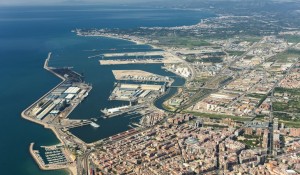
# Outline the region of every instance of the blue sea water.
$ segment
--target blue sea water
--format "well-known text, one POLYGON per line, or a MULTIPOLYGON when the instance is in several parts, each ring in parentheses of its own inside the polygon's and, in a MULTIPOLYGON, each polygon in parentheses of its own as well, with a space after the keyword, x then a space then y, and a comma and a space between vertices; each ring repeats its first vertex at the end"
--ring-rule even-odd
MULTIPOLYGON (((25 120, 20 117, 20 112, 61 81, 43 69, 43 63, 49 51, 53 52, 53 58, 50 64, 54 66, 73 66, 75 71, 82 73, 86 76, 86 82, 92 83, 93 87, 89 97, 75 109, 69 118, 86 118, 95 117, 100 114, 99 110, 103 108, 118 105, 123 103, 108 102, 107 99, 112 88, 114 81, 111 71, 113 69, 141 69, 155 73, 167 75, 168 73, 160 69, 160 65, 126 65, 114 67, 110 66, 100 66, 97 59, 87 59, 92 53, 85 50, 92 49, 102 49, 104 53, 112 48, 127 50, 136 49, 152 49, 148 46, 138 46, 128 41, 105 38, 81 37, 76 36, 71 30, 77 28, 134 28, 142 26, 174 26, 195 24, 204 18, 212 16, 212 14, 197 11, 164 9, 142 9, 135 7, 80 6, 63 6, 41 7, 0 7, 0 123, 0 174, 7 175, 13 174, 28 175, 55 175, 66 174, 66 171, 40 171, 28 152, 29 144, 34 141, 37 145, 50 145, 58 142, 56 138, 52 132, 38 125, 25 120)), ((72 130, 73 133, 88 142, 94 141, 111 135, 126 130, 127 125, 122 125, 131 119, 123 117, 118 117, 99 122, 101 127, 96 130, 90 127, 84 127, 72 130)), ((180 79, 177 83, 183 83, 180 79)))

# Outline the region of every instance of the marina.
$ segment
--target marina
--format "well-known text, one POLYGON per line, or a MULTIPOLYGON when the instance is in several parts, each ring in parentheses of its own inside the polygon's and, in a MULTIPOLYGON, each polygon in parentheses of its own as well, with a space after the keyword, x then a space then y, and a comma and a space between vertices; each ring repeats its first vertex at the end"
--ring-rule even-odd
MULTIPOLYGON (((65 175, 70 173, 63 170, 53 171, 43 171, 38 168, 35 163, 29 156, 28 150, 22 151, 14 151, 27 147, 33 141, 37 142, 35 146, 56 144, 58 141, 52 131, 31 123, 25 120, 19 120, 20 112, 51 89, 58 84, 60 80, 48 72, 42 69, 45 55, 52 50, 52 57, 50 63, 51 67, 74 67, 73 70, 79 73, 84 73, 85 81, 93 84, 93 89, 88 95, 87 100, 83 100, 68 117, 71 119, 88 119, 92 116, 98 118, 100 109, 107 107, 109 108, 122 105, 122 103, 114 102, 106 102, 113 85, 113 77, 105 67, 99 67, 97 60, 95 59, 88 60, 87 58, 91 53, 84 50, 95 50, 95 55, 100 51, 104 53, 113 52, 112 50, 120 52, 154 50, 144 45, 137 45, 125 41, 101 37, 95 38, 83 37, 79 37, 70 32, 71 28, 80 26, 88 29, 92 25, 98 25, 104 21, 104 27, 110 28, 115 27, 128 27, 142 25, 150 25, 143 22, 144 18, 151 19, 151 25, 156 26, 162 25, 173 26, 184 24, 191 24, 198 21, 200 15, 180 15, 182 20, 178 20, 162 19, 157 16, 145 17, 128 21, 120 20, 119 22, 118 18, 133 16, 140 14, 147 14, 151 12, 169 14, 170 11, 145 10, 139 9, 127 11, 120 6, 120 10, 107 9, 107 7, 94 7, 98 9, 87 13, 92 7, 83 6, 81 11, 77 7, 27 7, 9 8, 2 7, 1 13, 8 17, 2 22, 1 29, 2 37, 0 46, 2 55, 1 63, 2 79, 11 87, 1 86, 1 101, 6 102, 1 107, 3 119, 1 127, 3 133, 10 133, 9 138, 6 134, 2 134, 1 140, 8 144, 2 144, 3 147, 2 152, 3 157, 9 157, 9 160, 3 159, 0 163, 6 167, 2 169, 2 174, 15 174, 30 175, 34 174, 53 175, 65 175), (116 23, 106 16, 107 12, 112 12, 110 16, 117 20, 116 23), (61 18, 51 18, 53 12, 61 18), (90 15, 98 16, 99 19, 91 18, 90 15), (76 20, 70 20, 70 16, 76 18, 76 20), (98 78, 104 74, 108 77, 98 78), (8 123, 12 123, 16 127, 12 127, 8 123), (14 13, 19 15, 13 16, 14 13)), ((106 120, 99 118, 97 123, 101 124, 101 128, 95 129, 88 125, 81 127, 71 128, 70 131, 86 142, 91 142, 122 132, 127 129, 128 118, 117 117, 106 120)), ((142 65, 137 68, 164 75, 164 71, 160 71, 160 66, 148 65, 146 66, 142 65)), ((134 69, 134 67, 116 67, 112 66, 113 69, 134 69)), ((42 122, 48 120, 52 122, 51 118, 45 117, 42 122)))
POLYGON ((56 145, 48 147, 43 146, 36 150, 32 147, 34 147, 34 143, 31 143, 30 146, 29 150, 32 156, 35 160, 41 169, 45 170, 49 170, 62 169, 69 168, 72 163, 73 165, 74 158, 67 153, 68 151, 61 145, 56 145))
MULTIPOLYGON (((167 76, 156 74, 141 70, 122 70, 113 72, 119 81, 129 81, 129 83, 121 82, 115 84, 114 89, 109 98, 109 101, 114 101, 112 104, 120 104, 116 101, 126 101, 130 103, 128 106, 123 106, 115 107, 109 106, 105 109, 100 111, 105 115, 93 114, 88 116, 100 116, 88 119, 83 114, 79 115, 84 119, 77 118, 71 119, 67 118, 75 109, 78 105, 85 101, 85 98, 89 95, 92 88, 91 85, 85 83, 83 73, 78 73, 70 69, 77 66, 71 66, 60 68, 55 68, 58 66, 48 66, 52 53, 49 53, 44 65, 45 69, 62 79, 63 81, 49 92, 28 108, 22 112, 22 116, 27 119, 45 126, 53 131, 63 145, 70 145, 69 149, 73 152, 77 150, 86 150, 88 146, 95 146, 96 142, 88 143, 83 140, 74 131, 82 128, 83 130, 88 129, 95 132, 105 130, 106 138, 114 141, 131 135, 138 132, 138 128, 151 126, 162 120, 164 115, 157 114, 157 109, 151 105, 154 101, 168 92, 167 89, 175 80, 171 78, 173 75, 161 70, 160 72, 167 76), (106 121, 113 121, 116 116, 119 121, 124 121, 125 128, 121 128, 117 129, 113 132, 107 131, 106 121), (149 110, 152 109, 152 115, 149 110), (127 130, 131 128, 135 128, 132 130, 127 130), (113 135, 120 132, 121 134, 113 135), (97 119, 101 120, 98 123, 97 119)), ((37 150, 34 155, 37 162, 40 162, 42 169, 60 169, 64 167, 72 168, 75 162, 66 162, 67 159, 58 151, 48 152, 43 156, 43 151, 37 150)), ((150 58, 140 59, 136 57, 137 61, 158 60, 166 60, 166 58, 153 58, 150 54, 150 58)), ((153 66, 149 65, 146 67, 152 67, 160 70, 161 66, 153 66)), ((67 156, 72 157, 72 154, 66 152, 67 156)))
POLYGON ((61 168, 66 168, 67 164, 72 163, 72 157, 69 157, 67 153, 67 150, 61 145, 56 145, 47 147, 45 146, 40 147, 40 149, 36 150, 33 149, 34 143, 32 143, 30 147, 32 153, 36 160, 38 160, 39 164, 45 168, 43 169, 52 168, 50 169, 61 168))
MULTIPOLYGON (((43 125, 44 127, 52 130, 61 142, 61 145, 52 147, 45 147, 45 150, 33 150, 33 142, 30 146, 30 152, 38 164, 40 168, 46 170, 63 169, 68 168, 74 175, 76 172, 76 168, 74 169, 74 160, 71 161, 71 155, 64 148, 66 141, 68 141, 63 138, 67 135, 64 132, 71 128, 83 126, 89 124, 94 127, 99 127, 99 125, 93 122, 85 120, 73 121, 67 118, 70 113, 87 97, 92 87, 84 83, 83 76, 73 71, 69 68, 61 68, 49 67, 48 64, 52 54, 50 51, 44 65, 44 69, 52 73, 61 79, 63 81, 35 102, 22 112, 22 117, 30 121, 43 125)), ((74 143, 82 142, 75 136, 71 141, 74 143)))

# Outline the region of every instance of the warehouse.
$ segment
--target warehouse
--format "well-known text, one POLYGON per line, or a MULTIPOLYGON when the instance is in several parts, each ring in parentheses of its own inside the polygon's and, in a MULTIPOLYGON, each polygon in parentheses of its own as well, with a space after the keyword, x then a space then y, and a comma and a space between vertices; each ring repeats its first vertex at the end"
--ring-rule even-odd
POLYGON ((63 93, 68 94, 78 94, 80 92, 80 88, 76 87, 70 87, 63 93))
POLYGON ((76 96, 73 94, 69 94, 64 98, 67 100, 71 100, 76 96))

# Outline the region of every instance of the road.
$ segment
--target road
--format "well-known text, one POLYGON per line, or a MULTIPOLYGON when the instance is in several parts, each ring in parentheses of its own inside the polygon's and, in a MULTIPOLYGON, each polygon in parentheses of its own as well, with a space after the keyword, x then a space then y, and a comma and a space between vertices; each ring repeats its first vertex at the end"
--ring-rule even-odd
MULTIPOLYGON (((204 87, 208 84, 213 81, 221 75, 224 75, 228 68, 235 64, 236 62, 242 58, 254 47, 259 43, 254 43, 245 53, 240 56, 236 56, 229 64, 225 66, 211 79, 207 81, 203 87, 199 88, 199 91, 188 101, 178 108, 179 109, 175 111, 178 112, 179 112, 193 105, 199 101, 200 100, 206 97, 212 93, 216 92, 227 84, 234 80, 234 79, 218 86, 218 87, 211 88, 209 87, 204 87), (206 93, 202 91, 207 89, 211 89, 211 93, 206 93)), ((190 67, 189 63, 187 63, 189 66, 190 67)))
POLYGON ((77 167, 77 175, 89 175, 89 163, 88 159, 90 155, 94 150, 88 150, 82 155, 77 157, 77 163, 76 161, 77 167))
POLYGON ((269 121, 270 122, 269 127, 270 134, 269 139, 269 154, 272 154, 273 152, 273 140, 274 130, 273 126, 274 122, 274 118, 273 113, 274 113, 273 106, 273 102, 275 101, 274 96, 274 91, 275 89, 286 76, 289 75, 290 71, 294 68, 296 63, 294 63, 287 71, 285 75, 280 79, 276 82, 271 90, 270 105, 271 103, 270 108, 271 106, 270 110, 269 121))

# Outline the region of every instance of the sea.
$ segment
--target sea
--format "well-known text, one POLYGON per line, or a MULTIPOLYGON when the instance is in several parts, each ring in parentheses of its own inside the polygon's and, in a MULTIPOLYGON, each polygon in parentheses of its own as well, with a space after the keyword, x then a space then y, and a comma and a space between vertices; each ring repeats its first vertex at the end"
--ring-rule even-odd
MULTIPOLYGON (((31 104, 61 81, 52 74, 43 69, 43 64, 48 53, 52 52, 50 66, 59 67, 72 67, 75 72, 82 73, 85 77, 85 81, 94 87, 89 95, 71 114, 68 118, 75 119, 84 119, 101 117, 101 109, 127 104, 125 102, 109 101, 108 97, 113 89, 115 81, 111 70, 132 69, 139 69, 166 76, 174 76, 176 86, 184 84, 184 79, 162 69, 160 64, 121 65, 115 66, 100 66, 99 57, 87 58, 98 54, 114 52, 124 52, 147 51, 153 49, 147 45, 138 45, 129 41, 100 37, 82 37, 70 32, 74 29, 79 28, 87 29, 92 28, 113 28, 132 29, 140 27, 193 25, 203 19, 214 16, 214 14, 197 10, 191 10, 156 8, 145 8, 129 6, 18 6, 11 7, 7 6, 0 7, 0 127, 0 175, 64 175, 68 173, 64 170, 56 171, 41 171, 29 154, 29 144, 34 141, 36 145, 51 145, 59 142, 51 131, 21 118, 20 113, 31 104)), ((121 116, 108 119, 100 119, 96 122, 101 126, 97 129, 89 126, 72 129, 72 133, 87 142, 91 142, 108 137, 128 129, 131 122, 137 122, 141 116, 121 116)), ((162 98, 155 102, 156 107, 162 108, 162 102, 177 91, 173 88, 162 98)))

